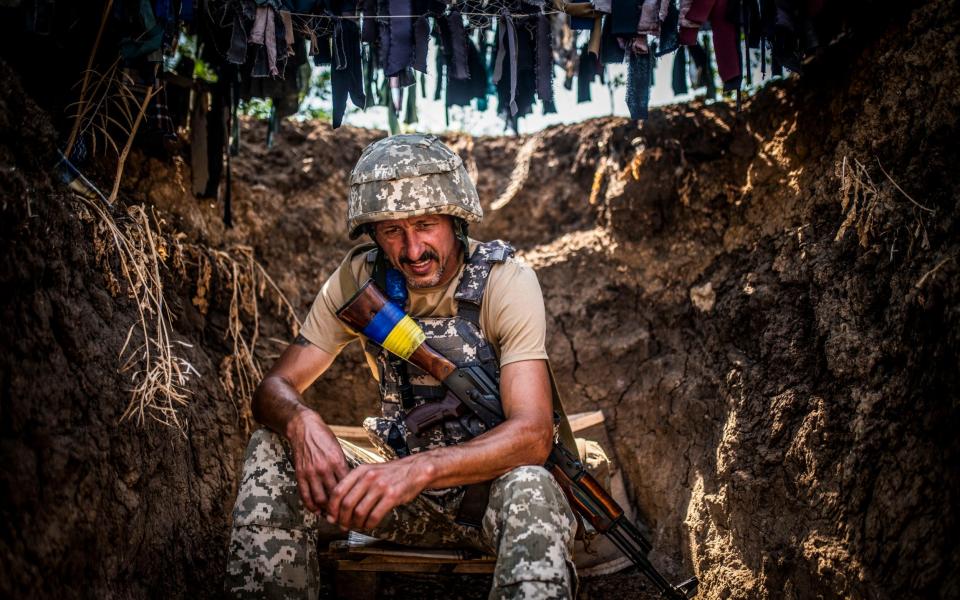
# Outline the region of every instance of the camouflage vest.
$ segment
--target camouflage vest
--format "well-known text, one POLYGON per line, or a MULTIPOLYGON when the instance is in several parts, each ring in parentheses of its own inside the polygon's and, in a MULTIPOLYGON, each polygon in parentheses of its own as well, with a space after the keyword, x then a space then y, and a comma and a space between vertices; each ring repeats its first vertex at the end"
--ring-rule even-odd
MULTIPOLYGON (((476 416, 468 415, 455 419, 449 419, 415 435, 406 428, 403 419, 404 413, 427 402, 440 401, 448 392, 441 382, 414 366, 397 359, 379 347, 374 353, 379 380, 382 416, 364 425, 396 454, 414 453, 433 448, 461 443, 482 432, 486 429, 476 416)), ((513 255, 515 249, 500 240, 479 244, 467 260, 454 295, 457 306, 457 316, 441 318, 413 318, 423 330, 430 346, 459 366, 480 366, 494 381, 499 382, 499 360, 480 328, 479 321, 481 303, 488 277, 494 265, 502 262, 513 255)))
MULTIPOLYGON (((455 294, 458 316, 450 318, 417 319, 434 347, 456 362, 481 364, 494 380, 499 382, 499 364, 479 327, 480 307, 488 276, 494 264, 502 262, 514 254, 513 248, 500 241, 479 244, 465 266, 455 294)), ((462 423, 447 423, 429 434, 427 441, 412 439, 402 422, 402 378, 397 371, 398 361, 393 364, 385 351, 371 344, 362 343, 368 366, 379 376, 382 416, 366 418, 363 424, 372 442, 383 456, 390 457, 407 452, 463 441, 465 428, 462 423)), ((438 381, 409 365, 408 373, 414 405, 444 397, 445 389, 438 381), (412 392, 415 384, 419 399, 412 392)), ((340 265, 340 285, 346 297, 352 295, 359 287, 349 266, 355 257, 365 253, 367 262, 375 263, 377 258, 376 246, 370 242, 351 248, 340 265)), ((553 409, 560 418, 558 437, 567 450, 576 451, 577 446, 564 410, 555 375, 548 361, 553 409)))

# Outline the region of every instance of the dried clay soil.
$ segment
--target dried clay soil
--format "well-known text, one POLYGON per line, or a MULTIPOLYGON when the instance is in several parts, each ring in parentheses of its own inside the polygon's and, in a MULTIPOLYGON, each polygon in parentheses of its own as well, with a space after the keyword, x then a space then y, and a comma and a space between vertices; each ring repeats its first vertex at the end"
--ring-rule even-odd
MULTIPOLYGON (((615 459, 624 471, 633 501, 654 542, 653 561, 672 577, 699 576, 702 598, 927 598, 960 596, 958 392, 960 381, 960 239, 958 231, 960 76, 960 19, 954 2, 928 2, 880 31, 841 39, 797 78, 769 84, 738 113, 725 102, 655 109, 643 125, 612 118, 553 128, 526 138, 447 137, 472 170, 489 216, 476 237, 510 239, 539 274, 548 311, 548 348, 571 411, 603 409, 615 459)), ((225 354, 229 300, 213 281, 208 314, 197 311, 197 277, 165 276, 177 335, 201 376, 192 380, 193 400, 181 410, 183 430, 119 420, 128 400, 126 375, 117 372, 117 354, 137 310, 123 295, 112 297, 72 195, 53 177, 55 134, 5 66, 0 74, 14 88, 0 97, 1 282, 0 389, 0 595, 8 597, 216 597, 222 580, 230 509, 249 425, 246 406, 225 392, 217 378, 225 354)), ((219 206, 189 197, 189 161, 132 156, 123 190, 126 204, 148 202, 168 235, 214 248, 246 244, 302 316, 348 243, 343 232, 346 174, 364 146, 383 133, 309 123, 286 123, 274 148, 265 149, 263 126, 248 122, 234 170, 234 229, 223 228, 219 206)), ((375 409, 375 394, 354 348, 306 396, 332 423, 354 423, 375 409)), ((387 578, 384 597, 484 597, 486 578, 387 578)), ((641 575, 629 571, 585 582, 580 597, 619 598, 644 594, 641 575)), ((264 299, 258 357, 268 364, 291 334, 264 299)))

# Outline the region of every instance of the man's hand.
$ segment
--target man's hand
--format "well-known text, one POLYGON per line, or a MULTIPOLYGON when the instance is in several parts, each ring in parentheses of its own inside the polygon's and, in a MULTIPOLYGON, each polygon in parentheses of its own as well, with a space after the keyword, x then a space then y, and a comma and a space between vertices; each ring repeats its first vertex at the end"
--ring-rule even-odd
POLYGON ((300 335, 282 354, 255 391, 252 406, 254 418, 290 441, 299 493, 307 510, 316 513, 324 509, 329 496, 336 484, 347 472, 346 459, 336 438, 318 414, 303 404, 301 394, 334 361, 334 355, 321 350, 300 335))
POLYGON ((318 513, 326 509, 328 500, 340 480, 347 476, 348 470, 345 456, 339 443, 329 428, 315 411, 303 409, 288 424, 286 435, 291 445, 298 488, 305 507, 311 512, 318 513))
POLYGON ((377 526, 390 510, 399 505, 412 501, 425 487, 424 482, 430 479, 429 469, 424 465, 419 465, 415 456, 385 463, 360 465, 349 472, 335 487, 327 505, 328 519, 329 523, 337 523, 343 528, 371 529, 377 526))

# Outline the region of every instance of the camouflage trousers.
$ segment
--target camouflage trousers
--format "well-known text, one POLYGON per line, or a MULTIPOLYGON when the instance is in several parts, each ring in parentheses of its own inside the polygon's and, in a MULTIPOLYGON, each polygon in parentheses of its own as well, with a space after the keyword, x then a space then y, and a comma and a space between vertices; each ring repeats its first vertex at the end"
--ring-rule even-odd
MULTIPOLYGON (((572 598, 576 577, 571 556, 576 525, 574 515, 553 476, 541 466, 524 466, 510 471, 493 482, 481 529, 458 524, 455 519, 462 493, 433 495, 428 490, 407 504, 394 508, 374 530, 362 531, 367 535, 411 546, 468 548, 498 555, 490 599, 537 599, 572 598)), ((226 584, 227 593, 234 597, 261 598, 317 598, 319 591, 318 540, 338 534, 340 530, 303 508, 287 446, 281 437, 265 428, 254 432, 245 454, 245 463, 233 515, 226 584)), ((350 466, 384 460, 381 456, 340 440, 350 466)))

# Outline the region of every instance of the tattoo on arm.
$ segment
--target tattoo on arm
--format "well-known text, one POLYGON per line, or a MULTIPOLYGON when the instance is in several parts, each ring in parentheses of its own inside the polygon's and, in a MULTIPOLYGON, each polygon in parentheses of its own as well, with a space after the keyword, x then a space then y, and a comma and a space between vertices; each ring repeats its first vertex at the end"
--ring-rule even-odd
POLYGON ((300 346, 307 347, 311 345, 311 342, 301 334, 298 334, 292 343, 300 346))

